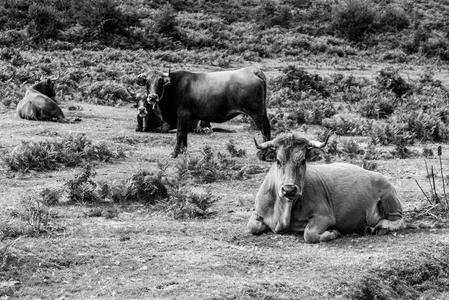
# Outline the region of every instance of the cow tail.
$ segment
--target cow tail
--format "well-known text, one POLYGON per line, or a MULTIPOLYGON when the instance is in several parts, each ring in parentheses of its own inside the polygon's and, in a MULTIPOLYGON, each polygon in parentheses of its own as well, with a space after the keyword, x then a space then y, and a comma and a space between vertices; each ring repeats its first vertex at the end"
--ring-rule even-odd
POLYGON ((263 81, 264 93, 264 98, 265 110, 267 106, 267 88, 266 77, 264 73, 259 69, 256 69, 253 73, 263 81))

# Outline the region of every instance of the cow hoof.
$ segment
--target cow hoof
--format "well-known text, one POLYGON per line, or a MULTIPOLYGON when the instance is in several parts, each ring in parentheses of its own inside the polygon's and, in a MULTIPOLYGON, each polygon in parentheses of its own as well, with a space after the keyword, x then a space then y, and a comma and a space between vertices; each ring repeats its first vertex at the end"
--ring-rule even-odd
POLYGON ((173 158, 177 158, 179 152, 177 151, 175 151, 171 153, 171 157, 173 158))
POLYGON ((142 128, 136 128, 135 131, 138 132, 142 132, 142 128))
POLYGON ((145 127, 143 128, 143 132, 150 132, 150 129, 145 127))

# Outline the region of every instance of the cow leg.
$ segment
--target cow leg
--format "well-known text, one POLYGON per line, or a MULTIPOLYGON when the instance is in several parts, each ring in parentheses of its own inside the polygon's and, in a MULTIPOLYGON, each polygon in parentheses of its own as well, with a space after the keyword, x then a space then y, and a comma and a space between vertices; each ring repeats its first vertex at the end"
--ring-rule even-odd
POLYGON ((383 196, 378 203, 379 209, 382 214, 382 219, 374 226, 373 231, 378 234, 384 234, 388 232, 397 231, 405 228, 406 225, 402 217, 403 213, 402 211, 402 207, 399 201, 396 191, 392 188, 383 196))
POLYGON ((177 142, 173 154, 172 152, 172 157, 175 158, 186 148, 187 148, 187 136, 189 129, 190 122, 190 118, 188 116, 184 116, 182 117, 178 117, 177 124, 177 142))
POLYGON ((263 223, 263 219, 254 212, 253 212, 248 222, 247 227, 250 233, 254 235, 258 235, 263 233, 269 230, 269 227, 265 224, 263 223))
POLYGON ((335 224, 335 219, 329 216, 313 216, 309 221, 305 229, 304 234, 304 239, 306 243, 310 243, 325 242, 335 239, 341 235, 337 230, 326 230, 335 224))
POLYGON ((147 115, 143 118, 143 131, 146 132, 150 132, 151 127, 150 126, 149 114, 147 115))
POLYGON ((142 119, 138 114, 137 116, 137 123, 136 132, 141 132, 142 130, 143 124, 142 119))
POLYGON ((252 117, 256 125, 261 132, 265 141, 271 140, 271 131, 270 124, 268 118, 266 114, 262 115, 264 116, 260 116, 252 117))

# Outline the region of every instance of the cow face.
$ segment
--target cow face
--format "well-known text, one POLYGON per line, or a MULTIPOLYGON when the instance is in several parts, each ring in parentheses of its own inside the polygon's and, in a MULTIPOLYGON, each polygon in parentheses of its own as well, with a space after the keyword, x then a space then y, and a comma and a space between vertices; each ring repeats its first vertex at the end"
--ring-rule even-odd
POLYGON ((290 222, 291 210, 296 202, 302 195, 305 181, 306 167, 306 161, 315 160, 326 144, 330 135, 328 135, 326 141, 322 143, 314 141, 310 141, 295 134, 289 134, 278 137, 274 140, 265 142, 259 145, 256 143, 256 147, 260 150, 268 151, 268 153, 275 153, 275 161, 271 171, 274 186, 277 197, 276 198, 279 216, 279 220, 275 228, 276 232, 288 229, 290 222))
POLYGON ((170 84, 171 82, 170 75, 168 74, 157 74, 148 80, 148 96, 147 101, 151 104, 153 105, 160 101, 164 96, 166 90, 170 84))
POLYGON ((148 115, 149 109, 149 105, 146 100, 144 96, 145 95, 137 95, 138 103, 137 102, 138 113, 139 117, 144 118, 148 115))

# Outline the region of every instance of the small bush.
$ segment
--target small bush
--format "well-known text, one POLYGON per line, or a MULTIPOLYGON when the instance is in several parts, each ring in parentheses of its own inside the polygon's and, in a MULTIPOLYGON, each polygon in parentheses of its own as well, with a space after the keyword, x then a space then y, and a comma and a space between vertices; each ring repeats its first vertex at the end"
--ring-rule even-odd
POLYGON ((165 210, 170 214, 176 219, 198 218, 202 218, 206 217, 211 214, 208 210, 217 199, 213 197, 209 191, 205 193, 199 193, 193 192, 188 188, 184 187, 180 187, 173 190, 171 194, 170 199, 167 203, 164 203, 165 210))
POLYGON ((160 13, 156 16, 155 23, 155 31, 162 34, 169 36, 178 36, 179 32, 177 28, 176 13, 175 9, 170 4, 166 4, 162 9, 160 13))
POLYGON ((78 173, 75 174, 73 179, 68 180, 65 184, 65 189, 67 193, 67 199, 69 203, 88 204, 97 203, 102 200, 96 192, 97 183, 93 179, 96 173, 94 169, 91 164, 85 164, 78 173))
POLYGON ((374 119, 379 119, 388 118, 395 110, 397 105, 394 98, 389 97, 388 93, 374 93, 369 96, 358 103, 357 108, 358 112, 364 117, 374 119))
POLYGON ((323 118, 322 125, 327 128, 339 135, 366 135, 370 133, 373 126, 373 121, 362 118, 351 117, 347 117, 339 115, 334 115, 333 117, 324 119, 323 118))
POLYGON ((201 151, 201 157, 190 157, 187 153, 182 155, 181 159, 177 161, 176 165, 178 182, 190 179, 194 179, 194 181, 201 183, 211 183, 220 180, 232 178, 234 170, 238 170, 242 167, 238 165, 237 166, 235 161, 230 159, 220 152, 214 153, 211 147, 205 146, 201 151))
POLYGON ((381 69, 379 74, 376 78, 377 86, 382 90, 386 90, 393 91, 398 98, 412 91, 412 87, 399 75, 399 71, 391 67, 381 69))
POLYGON ((406 13, 401 7, 394 5, 390 5, 385 8, 380 17, 379 21, 380 25, 384 30, 395 31, 399 31, 408 27, 410 24, 409 16, 406 13))
POLYGON ((371 1, 363 0, 347 0, 340 5, 335 7, 332 16, 332 24, 335 29, 353 41, 360 41, 368 32, 372 31, 375 25, 376 17, 376 9, 371 1))
POLYGON ((73 135, 69 136, 60 141, 56 140, 51 140, 36 142, 23 142, 9 153, 2 156, 3 160, 12 171, 26 172, 30 170, 42 171, 47 170, 54 170, 62 166, 72 167, 80 165, 86 162, 95 160, 100 161, 108 161, 112 158, 120 158, 125 156, 121 150, 113 151, 104 143, 94 144, 83 134, 73 135))
POLYGON ((313 91, 327 98, 330 94, 326 87, 326 83, 324 81, 319 75, 315 74, 310 74, 303 69, 294 65, 290 65, 282 70, 282 75, 274 79, 274 82, 273 82, 275 90, 279 90, 283 88, 289 88, 293 93, 297 93, 307 91, 313 91))
POLYGON ((243 149, 237 149, 233 140, 229 140, 227 144, 226 143, 226 147, 228 151, 232 158, 233 157, 242 157, 246 156, 246 151, 243 149))
POLYGON ((133 175, 131 178, 127 180, 124 190, 124 198, 119 202, 139 202, 151 204, 155 204, 157 201, 168 197, 168 192, 167 188, 162 181, 161 178, 149 172, 142 170, 133 175))
POLYGON ((292 19, 292 13, 290 7, 285 5, 278 5, 277 2, 270 0, 262 0, 260 7, 256 11, 256 18, 259 23, 264 27, 271 27, 277 25, 283 27, 288 27, 292 19))

